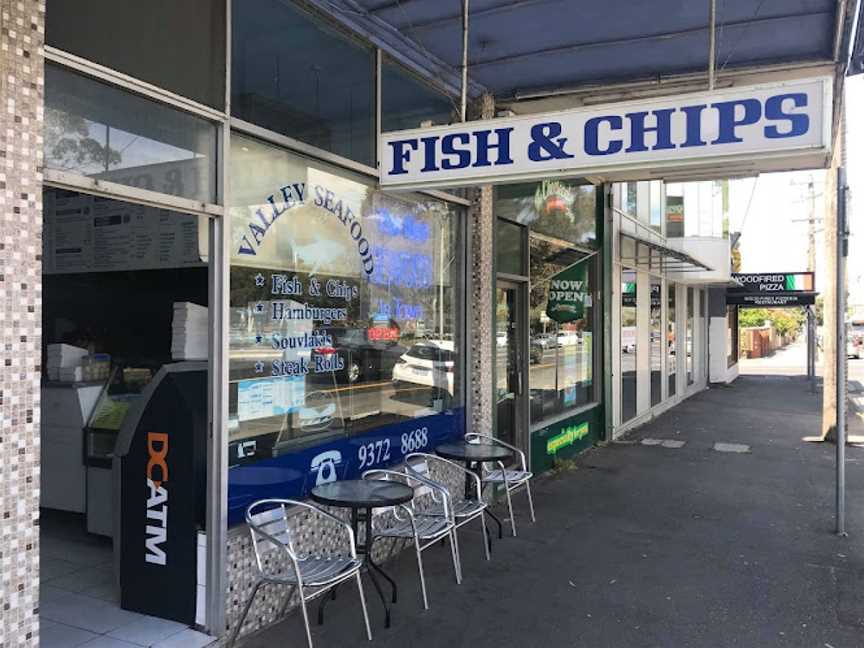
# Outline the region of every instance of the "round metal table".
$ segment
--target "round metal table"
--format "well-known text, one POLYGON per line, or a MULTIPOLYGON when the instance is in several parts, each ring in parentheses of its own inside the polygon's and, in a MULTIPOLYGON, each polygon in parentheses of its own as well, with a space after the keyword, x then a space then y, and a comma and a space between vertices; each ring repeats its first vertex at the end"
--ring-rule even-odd
MULTIPOLYGON (((355 536, 358 557, 365 563, 366 568, 385 610, 385 626, 390 627, 391 613, 382 589, 375 575, 375 571, 386 579, 391 587, 393 604, 397 601, 397 584, 372 558, 371 551, 374 538, 372 532, 372 509, 383 508, 405 504, 414 498, 414 490, 408 485, 394 481, 374 480, 347 480, 327 483, 314 487, 310 493, 310 499, 325 506, 351 509, 351 525, 355 536), (361 521, 364 525, 363 543, 360 542, 359 527, 361 521)), ((319 605, 318 623, 323 624, 323 610, 327 597, 323 597, 319 605)), ((332 594, 335 598, 335 587, 332 594)))
MULTIPOLYGON (((464 463, 466 468, 475 473, 483 485, 482 463, 487 462, 503 462, 512 458, 513 452, 504 446, 488 443, 469 443, 463 441, 439 445, 435 449, 436 454, 446 459, 464 463)), ((487 506, 484 510, 484 514, 489 516, 497 525, 499 539, 503 538, 503 527, 501 521, 487 506)), ((465 499, 472 499, 470 479, 466 475, 465 488, 465 499)), ((491 535, 488 542, 491 550, 491 535)))

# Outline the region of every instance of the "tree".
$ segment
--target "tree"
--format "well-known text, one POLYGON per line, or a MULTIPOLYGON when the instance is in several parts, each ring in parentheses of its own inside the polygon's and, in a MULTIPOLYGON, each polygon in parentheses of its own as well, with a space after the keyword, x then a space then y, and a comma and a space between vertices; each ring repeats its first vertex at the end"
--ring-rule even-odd
POLYGON ((90 125, 83 117, 53 108, 45 108, 45 140, 46 164, 54 168, 79 172, 87 174, 107 170, 121 163, 122 157, 120 152, 107 146, 90 136, 90 125))

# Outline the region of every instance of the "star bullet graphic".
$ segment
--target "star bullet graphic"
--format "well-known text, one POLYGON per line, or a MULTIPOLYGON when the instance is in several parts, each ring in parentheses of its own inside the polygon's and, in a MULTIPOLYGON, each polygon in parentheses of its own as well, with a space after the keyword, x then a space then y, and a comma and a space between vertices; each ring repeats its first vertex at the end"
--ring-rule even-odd
POLYGON ((255 283, 257 287, 263 287, 265 284, 265 278, 263 274, 259 273, 255 276, 255 283))
POLYGON ((264 369, 264 363, 260 361, 257 361, 255 365, 255 369, 256 373, 263 373, 264 369))
POLYGON ((262 313, 264 310, 264 306, 262 303, 258 303, 255 307, 255 311, 258 313, 262 313))
POLYGON ((259 345, 262 343, 263 337, 260 335, 256 335, 255 340, 256 344, 259 345))

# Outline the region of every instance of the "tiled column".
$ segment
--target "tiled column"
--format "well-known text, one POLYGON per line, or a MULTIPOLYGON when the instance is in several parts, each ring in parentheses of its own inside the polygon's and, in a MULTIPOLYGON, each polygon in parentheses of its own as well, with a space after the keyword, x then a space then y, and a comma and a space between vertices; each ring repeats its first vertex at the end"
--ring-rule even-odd
MULTIPOLYGON (((471 350, 471 364, 469 368, 470 394, 472 403, 471 416, 468 426, 469 431, 492 434, 493 413, 494 325, 493 319, 494 267, 494 223, 492 187, 487 185, 471 190, 472 205, 469 209, 470 232, 469 249, 471 280, 469 335, 471 350)), ((494 117, 494 99, 486 94, 475 107, 478 118, 487 119, 494 117)))
POLYGON ((41 175, 42 153, 44 0, 0 0, 0 350, 0 482, 0 647, 38 646, 39 566, 39 468, 40 456, 39 417, 41 345, 41 261, 42 201, 41 175))

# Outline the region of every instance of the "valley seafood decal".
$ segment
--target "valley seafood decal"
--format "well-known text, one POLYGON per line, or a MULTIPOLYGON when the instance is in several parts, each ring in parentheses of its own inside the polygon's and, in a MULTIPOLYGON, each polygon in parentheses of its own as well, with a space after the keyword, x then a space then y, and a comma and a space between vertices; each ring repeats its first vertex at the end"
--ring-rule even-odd
POLYGON ((237 255, 255 256, 270 228, 282 216, 296 207, 303 206, 310 191, 313 195, 312 204, 330 213, 346 228, 347 232, 356 245, 365 275, 372 275, 375 267, 370 243, 364 235, 363 225, 348 204, 334 192, 321 185, 308 186, 304 181, 285 185, 265 199, 268 205, 257 208, 245 227, 246 233, 241 237, 237 250, 237 255))

